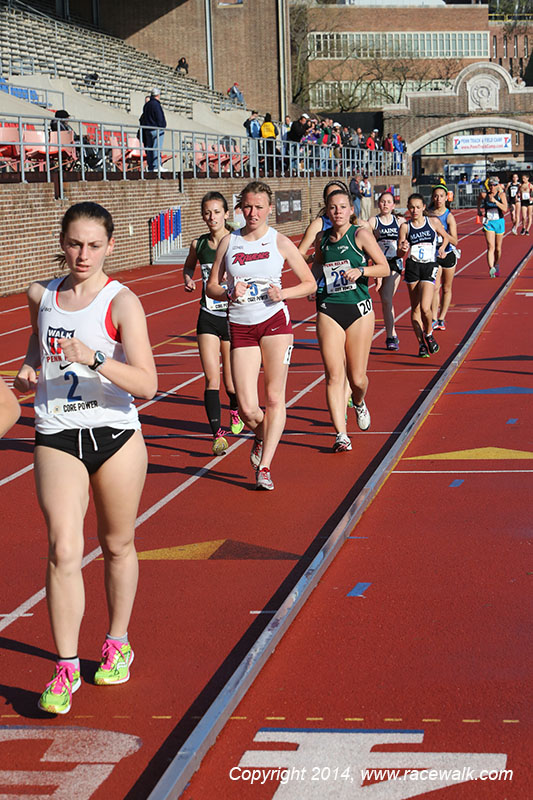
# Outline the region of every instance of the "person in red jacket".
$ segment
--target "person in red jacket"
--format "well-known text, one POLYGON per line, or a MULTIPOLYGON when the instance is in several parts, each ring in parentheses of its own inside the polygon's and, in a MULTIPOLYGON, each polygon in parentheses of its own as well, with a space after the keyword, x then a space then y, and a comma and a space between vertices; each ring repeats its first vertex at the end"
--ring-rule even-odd
POLYGON ((367 150, 377 150, 377 145, 376 138, 379 131, 375 128, 369 135, 366 141, 366 146, 367 150))

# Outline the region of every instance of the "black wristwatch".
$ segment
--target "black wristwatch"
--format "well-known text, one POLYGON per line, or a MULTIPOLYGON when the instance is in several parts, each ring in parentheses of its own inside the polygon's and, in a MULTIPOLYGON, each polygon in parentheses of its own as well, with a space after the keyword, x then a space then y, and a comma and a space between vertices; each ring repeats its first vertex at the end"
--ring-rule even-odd
POLYGON ((89 365, 90 369, 96 370, 104 364, 106 360, 107 356, 100 350, 95 351, 94 361, 92 365, 89 365))

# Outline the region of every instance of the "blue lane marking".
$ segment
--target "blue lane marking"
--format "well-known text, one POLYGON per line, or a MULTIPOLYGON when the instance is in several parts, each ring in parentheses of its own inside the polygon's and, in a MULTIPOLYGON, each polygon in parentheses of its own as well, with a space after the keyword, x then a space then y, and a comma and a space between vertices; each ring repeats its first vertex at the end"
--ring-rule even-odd
POLYGON ((506 424, 515 424, 518 420, 518 418, 510 418, 507 422, 506 424))
POLYGON ((450 483, 449 488, 454 488, 460 486, 465 481, 462 479, 458 479, 454 480, 450 483))
POLYGON ((371 586, 371 583, 367 583, 359 582, 355 586, 347 595, 348 597, 363 596, 365 591, 371 586))
POLYGON ((487 395, 510 394, 533 394, 533 389, 522 387, 508 386, 506 387, 496 387, 488 389, 466 391, 460 392, 449 392, 446 394, 455 395, 487 395))
MULTIPOLYGON (((368 539, 368 537, 353 536, 349 536, 348 539, 368 539)), ((96 537, 95 537, 93 538, 98 538, 96 537)))

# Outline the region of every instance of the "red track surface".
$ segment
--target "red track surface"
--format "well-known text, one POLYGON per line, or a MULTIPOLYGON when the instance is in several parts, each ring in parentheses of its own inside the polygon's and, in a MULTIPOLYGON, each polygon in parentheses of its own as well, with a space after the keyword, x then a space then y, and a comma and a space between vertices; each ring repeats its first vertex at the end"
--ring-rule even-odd
MULTIPOLYGON (((86 614, 79 643, 85 681, 67 718, 45 718, 35 704, 52 668, 53 656, 43 590, 46 537, 35 497, 31 468, 32 408, 25 408, 24 419, 1 445, 0 487, 4 520, 0 574, 4 591, 0 619, 4 705, 0 709, 0 791, 51 793, 59 782, 77 798, 144 798, 255 639, 297 575, 301 574, 402 427, 402 420, 502 282, 529 249, 527 238, 506 236, 501 280, 488 280, 482 235, 474 228, 472 212, 458 212, 462 256, 446 333, 440 333, 441 352, 429 360, 419 361, 407 312, 399 320, 400 354, 385 352, 383 333, 377 336, 371 357, 369 401, 373 431, 363 434, 352 429, 353 452, 335 456, 330 451, 333 436, 325 407, 321 362, 315 340, 312 305, 302 300, 291 305, 297 343, 288 385, 289 412, 286 431, 273 466, 275 493, 255 493, 248 458, 248 440, 239 438, 224 459, 211 459, 202 402, 203 384, 194 338, 197 302, 183 293, 180 271, 155 266, 120 276, 140 295, 147 312, 163 395, 140 408, 151 461, 137 530, 142 577, 130 633, 137 657, 129 684, 105 689, 90 684, 107 623, 92 511, 86 522, 86 614)), ((528 460, 406 460, 411 457, 486 447, 532 451, 527 394, 454 395, 450 392, 509 386, 532 388, 529 337, 523 337, 533 274, 530 266, 505 298, 473 350, 353 534, 366 538, 349 540, 207 758, 183 797, 349 797, 328 780, 280 785, 270 779, 262 789, 227 777, 246 751, 263 747, 252 742, 259 728, 360 730, 356 752, 382 742, 371 730, 409 731, 400 742, 419 737, 416 744, 393 744, 385 750, 507 754, 507 767, 516 771, 512 783, 468 783, 444 790, 458 798, 527 798, 525 747, 530 749, 524 696, 527 491, 531 484, 528 460), (362 596, 346 597, 357 584, 370 583, 362 596)), ((16 370, 25 350, 28 330, 22 296, 2 300, 2 371, 16 370)), ((307 761, 314 767, 346 767, 336 744, 307 761)), ((407 798, 398 781, 362 797, 407 798)), ((405 286, 397 294, 397 315, 408 307, 405 286)), ((441 756, 406 766, 448 766, 441 756)))

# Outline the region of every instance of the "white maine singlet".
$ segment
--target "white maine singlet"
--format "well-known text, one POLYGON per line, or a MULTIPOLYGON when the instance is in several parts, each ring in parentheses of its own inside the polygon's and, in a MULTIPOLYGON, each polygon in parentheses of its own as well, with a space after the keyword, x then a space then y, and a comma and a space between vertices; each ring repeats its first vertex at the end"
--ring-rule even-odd
POLYGON ((36 430, 44 434, 53 434, 65 429, 93 428, 108 426, 124 429, 139 429, 140 425, 132 396, 112 383, 97 371, 85 365, 67 361, 58 343, 59 338, 77 338, 92 349, 101 351, 108 357, 125 363, 125 357, 121 343, 116 340, 116 332, 111 321, 110 305, 114 297, 125 286, 116 280, 110 280, 86 308, 76 311, 67 311, 59 307, 57 300, 59 285, 66 279, 62 277, 48 283, 41 299, 38 318, 41 367, 35 399, 36 430))
POLYGON ((268 297, 268 289, 271 284, 281 287, 281 277, 284 260, 277 247, 277 231, 269 226, 264 236, 254 242, 243 239, 240 230, 230 233, 230 240, 225 258, 225 262, 229 291, 233 292, 236 282, 240 281, 248 284, 248 288, 244 296, 229 304, 229 319, 231 323, 253 325, 263 322, 273 316, 280 310, 286 307, 283 301, 271 301, 268 297))

